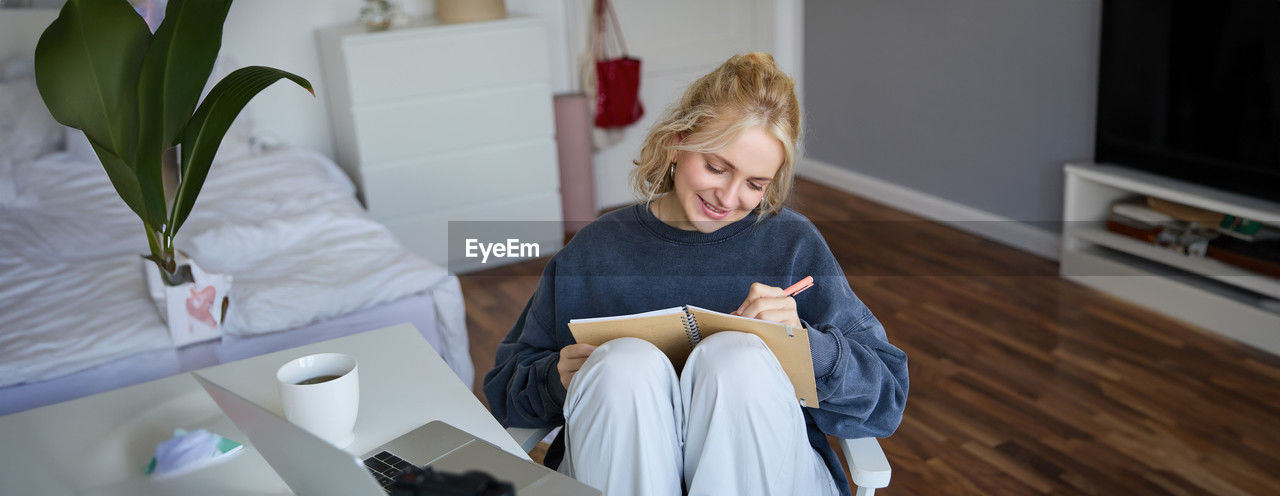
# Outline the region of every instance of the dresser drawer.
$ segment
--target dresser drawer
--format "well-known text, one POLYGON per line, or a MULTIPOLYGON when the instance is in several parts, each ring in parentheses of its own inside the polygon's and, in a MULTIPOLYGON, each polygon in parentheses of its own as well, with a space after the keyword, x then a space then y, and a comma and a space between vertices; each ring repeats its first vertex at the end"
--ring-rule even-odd
POLYGON ((466 238, 475 238, 482 242, 502 242, 508 239, 516 239, 523 243, 538 243, 539 251, 535 256, 547 256, 559 249, 563 238, 560 197, 557 191, 546 191, 506 200, 482 203, 426 215, 388 219, 375 216, 411 251, 454 272, 459 272, 500 265, 504 262, 519 261, 513 258, 484 261, 479 258, 465 256, 466 238))
POLYGON ((405 98, 426 97, 455 92, 547 82, 550 78, 546 36, 541 26, 525 22, 515 24, 507 28, 478 31, 473 28, 424 30, 421 36, 380 37, 374 36, 345 39, 342 47, 353 105, 394 101, 405 98))
POLYGON ((420 99, 396 103, 354 107, 353 112, 359 161, 366 164, 425 156, 436 153, 465 150, 474 147, 554 137, 553 107, 549 87, 543 84, 503 90, 470 93, 444 98, 420 99))
POLYGON ((393 167, 366 168, 363 172, 364 196, 370 211, 374 216, 386 218, 451 209, 464 205, 497 200, 503 200, 527 194, 531 191, 557 190, 559 182, 555 143, 549 139, 426 158, 393 167))

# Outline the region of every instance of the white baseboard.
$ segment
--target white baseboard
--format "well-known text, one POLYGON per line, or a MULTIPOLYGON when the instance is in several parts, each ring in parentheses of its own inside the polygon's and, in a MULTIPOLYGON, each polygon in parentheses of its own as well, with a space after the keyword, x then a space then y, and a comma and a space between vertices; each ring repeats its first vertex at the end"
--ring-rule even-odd
POLYGON ((847 192, 935 221, 946 224, 982 237, 1053 260, 1059 260, 1061 236, 1020 222, 876 178, 842 168, 811 158, 803 158, 798 163, 797 174, 847 192))

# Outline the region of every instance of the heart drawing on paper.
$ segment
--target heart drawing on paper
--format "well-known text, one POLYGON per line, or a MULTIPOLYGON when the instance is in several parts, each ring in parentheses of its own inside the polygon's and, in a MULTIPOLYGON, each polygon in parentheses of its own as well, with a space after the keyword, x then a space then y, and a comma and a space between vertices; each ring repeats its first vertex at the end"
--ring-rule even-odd
POLYGON ((190 291, 190 295, 186 301, 186 308, 188 313, 192 318, 205 324, 211 327, 217 328, 217 323, 212 316, 210 310, 213 304, 216 293, 215 287, 211 286, 207 286, 199 290, 192 287, 190 291))

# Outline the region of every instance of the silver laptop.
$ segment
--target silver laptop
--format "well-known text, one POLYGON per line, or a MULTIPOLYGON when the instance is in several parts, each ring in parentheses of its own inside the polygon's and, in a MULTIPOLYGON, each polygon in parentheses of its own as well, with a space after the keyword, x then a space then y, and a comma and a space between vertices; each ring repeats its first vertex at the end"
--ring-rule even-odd
POLYGON ((336 447, 239 395, 210 381, 196 373, 192 373, 223 411, 246 436, 268 463, 295 493, 302 495, 385 496, 387 480, 409 464, 458 475, 471 470, 480 470, 501 481, 511 483, 520 496, 557 495, 575 496, 600 495, 599 491, 545 467, 517 457, 483 440, 440 421, 433 421, 372 450, 359 458, 336 447))

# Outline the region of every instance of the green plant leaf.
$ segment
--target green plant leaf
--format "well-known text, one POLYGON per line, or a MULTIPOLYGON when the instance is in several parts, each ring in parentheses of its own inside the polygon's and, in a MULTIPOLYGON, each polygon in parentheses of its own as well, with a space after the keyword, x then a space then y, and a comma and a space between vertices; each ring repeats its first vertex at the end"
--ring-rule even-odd
POLYGON ((211 90, 184 128, 181 144, 180 177, 170 221, 165 232, 170 237, 176 233, 189 214, 212 164, 215 154, 226 132, 236 117, 244 107, 256 94, 280 79, 289 79, 314 94, 311 84, 306 79, 291 73, 270 67, 252 66, 236 70, 217 83, 211 90))
POLYGON ((36 47, 35 66, 36 81, 42 97, 54 118, 64 125, 83 130, 92 141, 109 150, 118 158, 131 162, 133 156, 137 130, 137 78, 142 57, 150 41, 150 29, 125 0, 67 0, 59 15, 42 34, 36 47))
POLYGON ((133 163, 133 170, 139 189, 145 215, 142 216, 143 222, 155 229, 162 229, 167 218, 166 201, 163 178, 163 151, 157 147, 154 151, 148 146, 152 140, 142 138, 133 163))
POLYGON ((144 205, 140 188, 133 169, 111 151, 97 144, 93 139, 89 138, 90 143, 103 166, 113 186, 123 201, 145 222, 146 216, 144 212, 144 205))
POLYGON ((211 72, 220 48, 224 21, 231 5, 231 0, 169 0, 164 19, 157 29, 143 59, 137 90, 139 97, 142 139, 150 139, 157 130, 162 138, 159 142, 162 147, 176 146, 181 131, 199 102, 199 98, 211 72))
POLYGON ((136 89, 138 105, 138 144, 134 164, 146 211, 152 215, 143 219, 154 228, 160 229, 167 218, 162 167, 162 157, 165 150, 174 144, 196 105, 214 64, 221 42, 223 24, 231 4, 231 0, 172 0, 167 5, 165 15, 143 57, 136 89))

